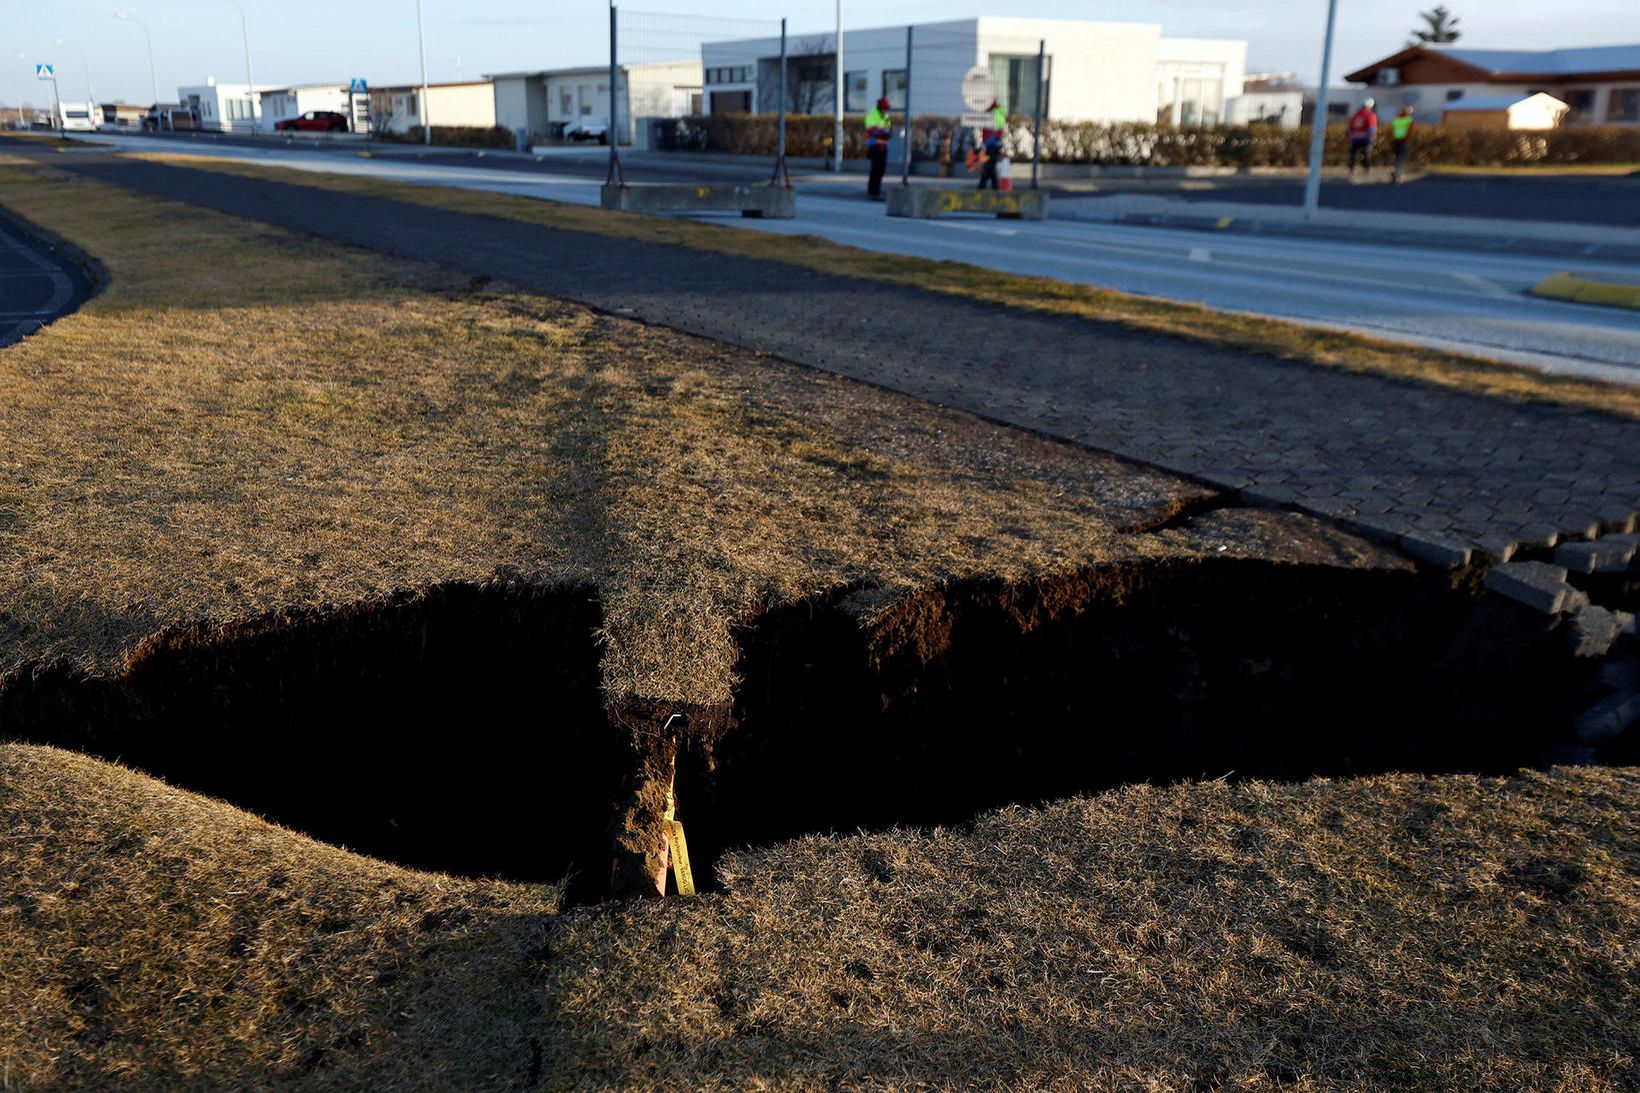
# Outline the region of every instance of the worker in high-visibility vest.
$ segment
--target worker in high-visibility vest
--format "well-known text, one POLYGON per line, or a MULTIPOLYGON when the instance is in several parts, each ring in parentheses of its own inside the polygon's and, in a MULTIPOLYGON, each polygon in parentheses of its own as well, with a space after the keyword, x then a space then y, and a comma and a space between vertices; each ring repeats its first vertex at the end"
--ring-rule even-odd
POLYGON ((870 165, 868 196, 871 200, 883 200, 881 185, 886 168, 893 121, 888 98, 878 98, 875 107, 867 114, 865 121, 868 157, 870 165))
POLYGON ((1003 143, 1006 132, 1007 118, 1006 111, 1002 109, 995 99, 989 107, 992 122, 981 130, 982 164, 978 189, 985 189, 988 181, 992 189, 998 189, 998 164, 1003 155, 1003 143))
POLYGON ((1396 117, 1390 121, 1393 157, 1392 182, 1398 184, 1402 181, 1402 174, 1409 156, 1410 146, 1410 135, 1414 127, 1413 106, 1404 106, 1396 117))

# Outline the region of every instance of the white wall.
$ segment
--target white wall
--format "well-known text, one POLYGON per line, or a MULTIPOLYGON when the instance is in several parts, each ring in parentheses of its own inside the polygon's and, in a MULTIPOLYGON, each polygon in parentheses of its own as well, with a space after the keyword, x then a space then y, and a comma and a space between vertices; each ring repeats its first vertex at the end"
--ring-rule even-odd
POLYGON ((1184 124, 1188 121, 1182 108, 1183 96, 1191 81, 1217 82, 1220 88, 1216 110, 1205 96, 1199 101, 1202 114, 1192 123, 1228 121, 1228 101, 1240 97, 1245 79, 1246 42, 1237 40, 1161 38, 1158 47, 1157 70, 1157 98, 1152 117, 1165 104, 1170 104, 1170 118, 1173 124, 1184 124), (1216 116, 1207 115, 1211 108, 1216 116))
MULTIPOLYGON (((1240 95, 1245 73, 1246 42, 1235 40, 1165 39, 1158 24, 984 17, 914 26, 909 113, 958 115, 966 109, 961 94, 962 76, 975 65, 988 67, 992 55, 1034 56, 1043 43, 1049 60, 1048 117, 1058 120, 1155 121, 1162 64, 1197 66, 1221 82, 1219 113, 1223 115, 1225 101, 1240 95)), ((853 104, 865 110, 882 92, 884 72, 905 68, 905 26, 846 31, 844 44, 843 73, 866 72, 867 92, 853 104)), ((702 44, 704 69, 758 64, 779 57, 778 37, 702 44)), ((798 34, 788 36, 788 56, 798 60, 810 45, 829 61, 835 47, 832 34, 798 34)), ((773 111, 776 84, 767 81, 760 87, 756 83, 706 84, 706 93, 741 90, 759 91, 754 110, 773 111)))
POLYGON ((1279 127, 1287 129, 1298 128, 1301 123, 1304 95, 1302 91, 1246 92, 1230 100, 1226 106, 1229 124, 1244 125, 1269 118, 1280 118, 1279 127))
POLYGON ((332 111, 348 115, 350 107, 347 85, 317 85, 262 92, 263 125, 270 128, 278 121, 299 116, 309 111, 332 111))
POLYGON ((257 127, 256 122, 261 116, 260 91, 246 84, 220 83, 178 87, 179 103, 191 106, 197 101, 201 124, 205 129, 228 131, 249 131, 257 127))
POLYGON ((620 111, 620 122, 626 142, 634 139, 636 118, 681 117, 688 112, 690 94, 701 92, 703 79, 702 66, 698 60, 626 66, 620 73, 622 93, 620 111))

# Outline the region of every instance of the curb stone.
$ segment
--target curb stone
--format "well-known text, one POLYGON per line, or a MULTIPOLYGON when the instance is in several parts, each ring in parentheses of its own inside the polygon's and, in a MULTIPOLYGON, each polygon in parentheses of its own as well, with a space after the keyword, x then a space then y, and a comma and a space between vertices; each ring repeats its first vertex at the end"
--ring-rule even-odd
POLYGON ((1546 563, 1530 561, 1497 565, 1487 571, 1484 587, 1541 613, 1551 615, 1580 609, 1588 604, 1587 596, 1567 583, 1567 572, 1564 568, 1546 563))

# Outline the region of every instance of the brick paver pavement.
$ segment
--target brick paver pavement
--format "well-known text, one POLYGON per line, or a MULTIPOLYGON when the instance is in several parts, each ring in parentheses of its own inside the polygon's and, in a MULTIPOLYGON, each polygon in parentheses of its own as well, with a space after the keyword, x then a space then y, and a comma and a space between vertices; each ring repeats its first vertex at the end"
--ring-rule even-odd
POLYGON ((502 279, 522 287, 754 349, 1208 480, 1264 504, 1289 504, 1375 532, 1485 550, 1506 558, 1515 546, 1633 526, 1640 503, 1640 424, 1588 411, 1520 404, 1385 378, 1297 364, 1082 320, 1050 316, 688 248, 605 237, 291 185, 109 157, 76 156, 53 164, 135 189, 386 252, 502 279))

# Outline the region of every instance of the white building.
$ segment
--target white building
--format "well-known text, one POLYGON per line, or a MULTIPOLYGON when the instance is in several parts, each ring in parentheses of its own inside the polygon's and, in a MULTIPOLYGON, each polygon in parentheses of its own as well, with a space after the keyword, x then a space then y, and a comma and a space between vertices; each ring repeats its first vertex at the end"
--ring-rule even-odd
POLYGON ((1356 97, 1374 96, 1381 114, 1411 105, 1419 114, 1440 115, 1448 104, 1467 98, 1506 96, 1514 103, 1543 91, 1566 104, 1565 124, 1640 125, 1640 44, 1599 47, 1546 50, 1473 49, 1454 45, 1422 45, 1409 47, 1346 76, 1347 81, 1363 86, 1356 97))
MULTIPOLYGON (((427 88, 427 115, 434 127, 467 127, 490 128, 496 125, 496 96, 491 81, 485 80, 430 84, 427 88)), ((401 135, 422 126, 422 86, 416 84, 370 88, 371 112, 374 126, 383 131, 401 135)))
POLYGON ((270 88, 260 92, 263 128, 272 129, 279 121, 300 116, 310 111, 331 111, 350 116, 351 100, 348 83, 333 83, 270 88))
MULTIPOLYGON (((907 69, 907 28, 903 26, 846 31, 844 43, 845 113, 864 113, 880 96, 913 115, 960 115, 971 109, 963 94, 963 79, 976 69, 988 76, 997 100, 1011 115, 1028 116, 1036 108, 1039 47, 1044 54, 1043 116, 1055 120, 1111 122, 1124 121, 1201 125, 1225 121, 1227 102, 1241 95, 1247 45, 1243 40, 1165 39, 1159 24, 981 17, 911 27, 910 73, 907 69)), ((778 107, 780 76, 778 37, 702 44, 708 112, 774 112, 778 107)), ((835 35, 788 35, 787 48, 787 110, 799 113, 830 113, 834 101, 835 35)))
MULTIPOLYGON (((568 127, 580 120, 608 122, 611 108, 608 66, 497 74, 487 77, 494 85, 494 124, 525 133, 531 142, 560 138, 568 127)), ((701 110, 702 74, 700 61, 685 61, 627 65, 617 67, 617 122, 623 143, 630 143, 640 134, 638 119, 688 116, 701 110)))
POLYGON ((275 88, 233 83, 219 83, 212 77, 203 85, 178 87, 178 102, 195 110, 202 129, 226 131, 249 131, 260 128, 271 128, 271 122, 262 122, 260 95, 275 88))

